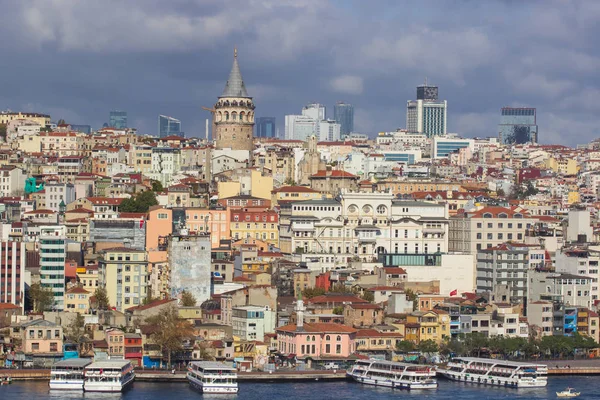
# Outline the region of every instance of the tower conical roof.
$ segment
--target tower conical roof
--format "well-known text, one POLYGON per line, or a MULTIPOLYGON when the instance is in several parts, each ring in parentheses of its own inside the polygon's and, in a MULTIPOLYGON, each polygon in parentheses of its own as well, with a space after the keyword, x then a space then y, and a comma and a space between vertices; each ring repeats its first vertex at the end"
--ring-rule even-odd
POLYGON ((234 51, 234 59, 232 68, 228 79, 223 92, 220 97, 250 97, 247 92, 242 77, 237 59, 237 48, 234 51))

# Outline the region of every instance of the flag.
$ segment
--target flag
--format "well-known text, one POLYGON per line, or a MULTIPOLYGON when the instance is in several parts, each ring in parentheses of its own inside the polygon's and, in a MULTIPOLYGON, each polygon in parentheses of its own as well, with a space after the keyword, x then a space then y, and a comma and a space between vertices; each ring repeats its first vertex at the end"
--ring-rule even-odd
POLYGON ((143 220, 145 219, 141 219, 139 223, 139 229, 143 229, 145 221, 143 220))
POLYGON ((450 296, 454 296, 458 294, 458 292, 456 288, 455 290, 454 290, 450 292, 450 296))

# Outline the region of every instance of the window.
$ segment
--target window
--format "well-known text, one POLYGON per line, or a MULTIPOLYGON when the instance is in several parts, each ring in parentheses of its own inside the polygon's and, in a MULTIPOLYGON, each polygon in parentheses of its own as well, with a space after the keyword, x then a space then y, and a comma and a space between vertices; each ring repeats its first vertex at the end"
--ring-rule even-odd
POLYGON ((341 344, 337 344, 336 347, 336 354, 341 354, 341 344))
POLYGON ((32 343, 32 351, 39 351, 39 343, 32 343))
POLYGON ((336 341, 340 342, 342 340, 340 335, 338 335, 336 339, 336 341))

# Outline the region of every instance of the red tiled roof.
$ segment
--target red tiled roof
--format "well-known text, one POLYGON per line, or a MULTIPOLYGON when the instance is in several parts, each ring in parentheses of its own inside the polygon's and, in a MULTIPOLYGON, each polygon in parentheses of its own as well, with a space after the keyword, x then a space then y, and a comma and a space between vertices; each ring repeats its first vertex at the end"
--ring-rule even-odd
POLYGON ((87 197, 86 199, 95 205, 120 205, 124 199, 125 198, 120 198, 98 197, 87 197))
POLYGON ((65 293, 70 293, 75 294, 79 293, 80 294, 90 294, 90 292, 86 290, 81 287, 74 287, 70 289, 65 293))
POLYGON ((315 193, 319 193, 319 192, 311 188, 303 186, 284 186, 279 188, 278 188, 271 191, 271 193, 281 193, 296 192, 315 193))
POLYGON ((328 177, 339 178, 347 178, 358 179, 358 176, 352 174, 345 171, 339 170, 333 170, 329 171, 325 170, 320 170, 315 174, 309 177, 312 178, 324 178, 328 177))
POLYGON ((397 267, 385 267, 384 269, 386 274, 394 274, 405 275, 408 273, 403 268, 397 267))
POLYGON ((341 294, 343 295, 324 295, 316 296, 312 298, 307 300, 307 303, 312 304, 322 304, 351 303, 369 303, 368 301, 361 298, 357 296, 351 295, 347 295, 341 294))
POLYGON ((0 310, 16 309, 20 309, 20 307, 11 303, 0 303, 0 310))
POLYGON ((359 329, 357 332, 356 336, 357 338, 362 337, 360 338, 379 337, 398 337, 400 338, 404 337, 401 333, 397 332, 381 332, 374 329, 359 329))
POLYGON ((380 309, 382 308, 378 305, 374 304, 350 304, 349 307, 353 309, 380 309))

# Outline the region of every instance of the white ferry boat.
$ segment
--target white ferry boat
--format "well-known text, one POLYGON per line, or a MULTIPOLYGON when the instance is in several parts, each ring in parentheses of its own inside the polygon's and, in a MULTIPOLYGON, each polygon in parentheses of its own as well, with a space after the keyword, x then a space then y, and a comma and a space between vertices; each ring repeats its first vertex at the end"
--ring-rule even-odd
POLYGON ((72 359, 63 360, 54 364, 51 369, 51 378, 49 384, 50 389, 55 390, 75 390, 84 391, 84 368, 92 363, 92 359, 78 358, 74 358, 72 359))
POLYGON ((123 390, 129 385, 133 383, 135 376, 134 369, 129 360, 108 360, 95 362, 85 367, 85 377, 84 390, 91 392, 119 392, 123 390))
POLYGON ((187 378, 191 386, 199 390, 203 393, 218 394, 234 394, 238 393, 237 372, 235 368, 219 362, 205 361, 200 361, 196 362, 191 362, 188 367, 187 378))
POLYGON ((451 380, 473 383, 517 388, 524 387, 545 387, 547 384, 547 375, 548 369, 546 365, 490 359, 469 357, 456 357, 450 361, 445 369, 439 371, 443 376, 451 380))
POLYGON ((367 384, 394 388, 413 389, 436 389, 438 385, 436 378, 436 371, 435 367, 424 365, 376 360, 371 359, 369 360, 358 360, 354 365, 346 374, 357 382, 367 384))

